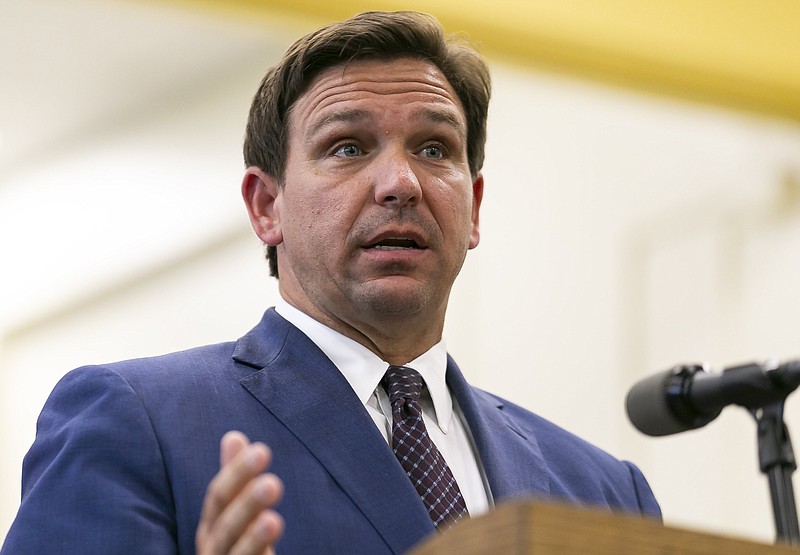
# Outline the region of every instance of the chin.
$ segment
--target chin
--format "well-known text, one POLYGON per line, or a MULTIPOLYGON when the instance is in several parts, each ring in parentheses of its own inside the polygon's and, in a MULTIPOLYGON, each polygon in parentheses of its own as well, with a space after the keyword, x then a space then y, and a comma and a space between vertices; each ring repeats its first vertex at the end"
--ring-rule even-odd
POLYGON ((395 289, 391 291, 371 291, 361 299, 362 306, 368 307, 372 312, 382 314, 401 316, 413 316, 424 312, 433 306, 432 299, 429 291, 427 291, 420 287, 416 286, 402 291, 395 289))

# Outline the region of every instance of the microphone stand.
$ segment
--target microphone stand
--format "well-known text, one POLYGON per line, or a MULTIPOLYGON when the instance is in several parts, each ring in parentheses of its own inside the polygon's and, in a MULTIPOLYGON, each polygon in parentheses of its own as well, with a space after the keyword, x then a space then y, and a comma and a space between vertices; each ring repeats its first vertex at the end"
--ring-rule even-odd
POLYGON ((783 418, 785 398, 778 401, 750 410, 757 423, 757 432, 760 470, 768 476, 778 541, 791 545, 800 545, 800 531, 791 476, 797 467, 789 434, 783 418))
MULTIPOLYGON (((800 386, 800 359, 781 364, 775 361, 764 363, 750 363, 728 368, 718 375, 707 373, 701 365, 678 365, 663 375, 653 376, 660 381, 663 407, 657 406, 655 412, 670 412, 672 417, 665 425, 663 417, 641 418, 641 413, 632 418, 630 398, 635 391, 639 398, 636 403, 657 401, 650 391, 655 383, 651 377, 633 388, 627 400, 629 415, 637 428, 650 435, 665 435, 704 426, 717 417, 725 406, 735 404, 747 409, 756 420, 760 471, 768 476, 778 542, 800 547, 800 531, 791 476, 797 467, 788 430, 783 418, 785 402, 790 394, 800 386)), ((636 412, 647 413, 639 407, 636 412)))

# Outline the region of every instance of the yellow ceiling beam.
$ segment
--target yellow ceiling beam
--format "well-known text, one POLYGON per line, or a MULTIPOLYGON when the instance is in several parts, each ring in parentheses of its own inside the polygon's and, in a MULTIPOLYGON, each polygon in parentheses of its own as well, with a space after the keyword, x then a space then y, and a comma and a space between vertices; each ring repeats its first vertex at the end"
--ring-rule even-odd
POLYGON ((486 55, 504 57, 531 67, 558 71, 637 89, 666 94, 800 121, 800 0, 439 0, 435 1, 403 0, 318 2, 313 0, 182 0, 187 4, 252 15, 301 17, 317 23, 342 19, 360 11, 412 9, 433 13, 449 31, 464 32, 486 55))

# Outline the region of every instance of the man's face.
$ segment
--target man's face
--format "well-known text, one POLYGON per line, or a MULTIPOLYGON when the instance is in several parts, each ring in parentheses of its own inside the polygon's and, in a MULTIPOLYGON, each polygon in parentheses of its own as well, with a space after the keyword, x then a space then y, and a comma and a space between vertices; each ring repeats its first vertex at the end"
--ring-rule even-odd
POLYGON ((451 286, 464 261, 467 250, 479 244, 478 217, 483 178, 471 179, 466 152, 467 126, 461 102, 444 76, 434 65, 424 61, 404 58, 392 61, 360 61, 327 69, 319 75, 294 105, 289 120, 289 143, 285 179, 274 203, 282 241, 278 246, 281 291, 290 303, 335 328, 379 321, 387 317, 422 316, 441 326, 451 286))

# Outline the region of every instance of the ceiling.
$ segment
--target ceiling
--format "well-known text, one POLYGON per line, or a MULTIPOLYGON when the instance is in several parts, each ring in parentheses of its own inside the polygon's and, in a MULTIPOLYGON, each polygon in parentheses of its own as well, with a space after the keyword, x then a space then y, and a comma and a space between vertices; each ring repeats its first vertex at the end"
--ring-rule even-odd
POLYGON ((100 0, 4 0, 0 5, 0 67, 3 77, 0 89, 0 181, 57 149, 79 145, 82 138, 118 123, 121 118, 136 118, 140 107, 170 101, 189 85, 208 86, 208 78, 222 74, 233 64, 252 64, 255 51, 260 61, 275 58, 299 32, 315 26, 309 23, 340 18, 366 8, 427 8, 452 29, 463 30, 491 55, 501 55, 532 66, 588 76, 600 80, 778 116, 800 122, 800 36, 795 23, 800 20, 800 4, 793 0, 771 0, 763 2, 629 0, 579 1, 568 3, 552 0, 486 2, 442 0, 438 2, 343 0, 334 4, 307 0, 261 0, 144 2, 100 0), (254 17, 268 24, 248 25, 254 17))
POLYGON ((224 75, 232 64, 252 64, 253 53, 258 52, 261 65, 279 54, 294 32, 285 37, 272 30, 265 32, 232 18, 221 17, 218 13, 173 6, 144 3, 91 0, 4 0, 0 5, 0 20, 4 29, 0 36, 0 66, 3 76, 0 88, 0 181, 8 181, 14 173, 40 163, 50 154, 79 146, 85 138, 137 118, 143 109, 151 110, 154 104, 169 104, 192 84, 207 87, 209 79, 224 75))
POLYGON ((414 9, 434 14, 450 32, 466 33, 486 55, 496 55, 526 66, 578 76, 635 89, 775 116, 800 122, 800 3, 795 0, 518 0, 425 0, 340 0, 333 2, 310 0, 172 0, 183 5, 230 14, 251 16, 301 15, 327 21, 340 20, 360 11, 414 9))

